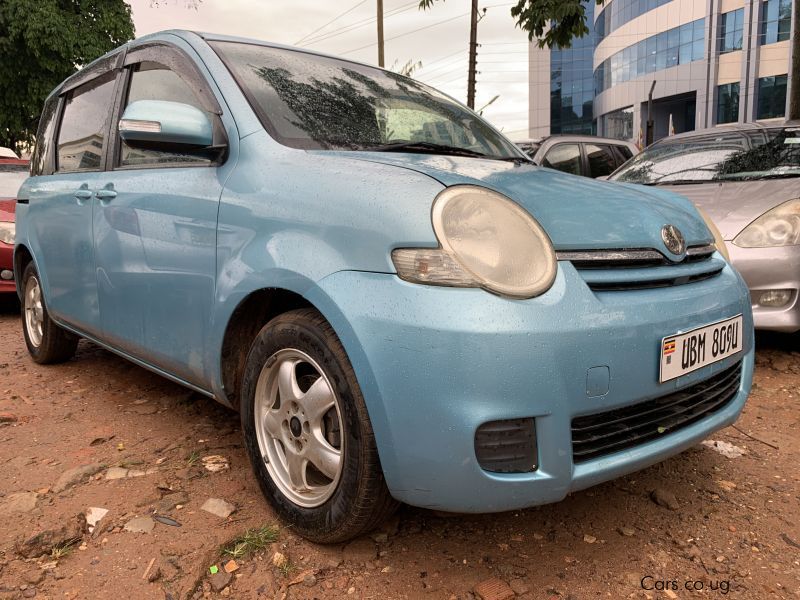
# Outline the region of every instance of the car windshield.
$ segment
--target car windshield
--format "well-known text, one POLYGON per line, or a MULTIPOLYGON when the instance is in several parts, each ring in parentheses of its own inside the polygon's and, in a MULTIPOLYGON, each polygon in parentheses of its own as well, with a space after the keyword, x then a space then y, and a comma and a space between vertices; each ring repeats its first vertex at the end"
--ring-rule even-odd
POLYGON ((407 151, 411 152, 450 153, 501 159, 519 159, 524 157, 511 143, 475 114, 439 92, 416 81, 392 72, 304 52, 236 42, 212 42, 212 46, 221 56, 233 73, 270 134, 285 145, 301 149, 407 151))
POLYGON ((6 165, 0 164, 0 199, 16 198, 19 189, 28 176, 27 166, 21 165, 6 165))
POLYGON ((698 183, 713 181, 738 181, 800 176, 800 126, 762 130, 716 133, 675 140, 661 140, 631 160, 610 178, 614 181, 654 185, 663 184, 668 185, 698 183))

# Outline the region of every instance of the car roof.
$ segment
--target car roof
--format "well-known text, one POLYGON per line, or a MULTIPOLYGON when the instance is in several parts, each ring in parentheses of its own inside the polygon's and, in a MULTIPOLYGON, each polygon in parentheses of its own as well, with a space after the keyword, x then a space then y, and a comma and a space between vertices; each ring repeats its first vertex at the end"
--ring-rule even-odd
POLYGON ((686 140, 698 137, 705 137, 716 134, 729 133, 765 132, 769 130, 780 129, 787 127, 800 127, 800 121, 776 121, 772 122, 741 123, 721 125, 713 127, 682 133, 658 140, 658 142, 669 142, 682 140, 686 140))
POLYGON ((191 43, 196 42, 198 37, 207 42, 216 41, 244 43, 299 52, 337 60, 388 72, 389 70, 370 64, 352 60, 333 55, 315 51, 310 49, 297 47, 250 38, 180 29, 171 29, 157 32, 140 37, 123 44, 91 62, 67 78, 53 90, 50 95, 57 95, 67 88, 76 87, 72 83, 85 77, 85 73, 97 65, 110 60, 141 45, 157 41, 169 41, 171 37, 177 37, 191 43))
POLYGON ((608 138, 596 136, 575 134, 553 134, 543 138, 538 143, 543 143, 547 141, 569 141, 589 143, 599 143, 617 145, 633 145, 633 142, 626 140, 622 140, 614 138, 608 138))

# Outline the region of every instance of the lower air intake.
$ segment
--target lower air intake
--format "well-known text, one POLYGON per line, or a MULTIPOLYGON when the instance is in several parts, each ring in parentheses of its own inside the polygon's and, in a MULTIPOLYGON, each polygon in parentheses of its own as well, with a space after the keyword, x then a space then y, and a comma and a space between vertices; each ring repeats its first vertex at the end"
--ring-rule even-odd
POLYGON ((494 421, 485 423, 478 428, 475 435, 475 453, 481 468, 487 471, 501 473, 523 473, 535 471, 538 467, 538 456, 536 440, 535 422, 533 418, 494 421))

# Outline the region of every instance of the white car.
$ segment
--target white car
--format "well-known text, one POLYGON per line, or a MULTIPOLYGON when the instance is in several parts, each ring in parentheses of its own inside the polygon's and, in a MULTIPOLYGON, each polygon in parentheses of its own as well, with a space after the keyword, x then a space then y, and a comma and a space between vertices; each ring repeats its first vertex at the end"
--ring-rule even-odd
POLYGON ((537 165, 551 168, 571 174, 595 178, 608 176, 629 159, 639 153, 637 146, 631 142, 616 139, 579 135, 553 135, 541 139, 516 142, 517 146, 530 156, 537 165))

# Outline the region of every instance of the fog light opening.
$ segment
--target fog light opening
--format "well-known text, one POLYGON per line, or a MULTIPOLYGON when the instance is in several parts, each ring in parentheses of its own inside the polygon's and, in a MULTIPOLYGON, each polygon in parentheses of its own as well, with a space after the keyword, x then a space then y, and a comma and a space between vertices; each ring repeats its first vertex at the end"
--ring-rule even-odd
POLYGON ((1 271, 0 272, 0 279, 8 281, 13 280, 14 276, 13 271, 5 269, 1 271))
POLYGON ((474 440, 476 457, 481 468, 486 471, 501 473, 526 473, 535 471, 538 467, 538 455, 536 437, 535 420, 531 418, 493 421, 484 423, 477 429, 474 440))
POLYGON ((764 307, 779 308, 787 305, 790 301, 792 297, 792 290, 770 290, 762 293, 761 294, 758 301, 759 305, 764 307))

